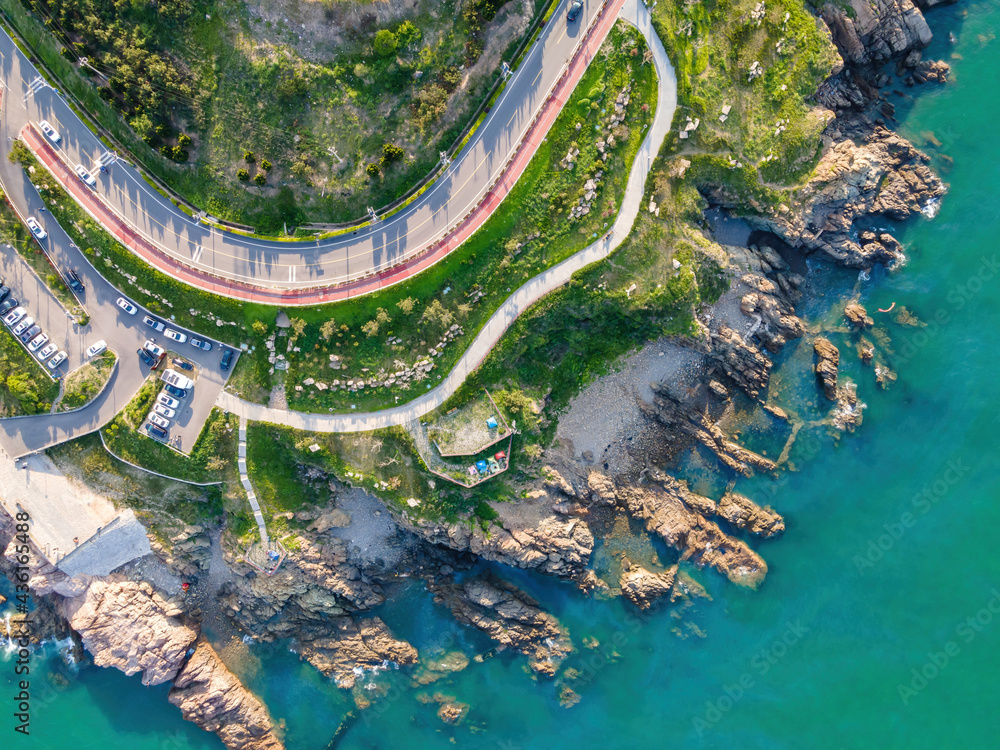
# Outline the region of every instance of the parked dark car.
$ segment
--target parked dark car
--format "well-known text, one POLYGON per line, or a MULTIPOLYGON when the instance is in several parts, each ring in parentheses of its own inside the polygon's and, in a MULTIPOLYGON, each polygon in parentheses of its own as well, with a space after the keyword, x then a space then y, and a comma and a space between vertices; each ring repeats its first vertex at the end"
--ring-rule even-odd
POLYGON ((67 285, 75 292, 80 293, 84 292, 85 288, 78 275, 74 270, 70 269, 65 273, 67 285))
POLYGON ((143 348, 139 348, 137 352, 142 360, 147 366, 151 367, 155 367, 158 360, 143 348))
POLYGON ((230 368, 233 358, 233 351, 230 349, 225 349, 221 361, 221 370, 226 371, 230 368))
POLYGON ((174 358, 172 361, 174 365, 180 367, 181 369, 190 371, 194 369, 192 364, 178 358, 174 358))
POLYGON ((9 297, 0 304, 0 316, 5 314, 16 307, 18 303, 17 299, 13 297, 9 297))
POLYGON ((195 338, 190 339, 190 344, 205 351, 210 351, 212 348, 212 344, 211 342, 195 338))
POLYGON ((154 424, 147 422, 145 428, 150 435, 161 440, 166 440, 168 436, 168 432, 162 428, 154 424))
POLYGON ((573 22, 580 14, 583 8, 583 4, 582 0, 573 0, 570 5, 567 14, 567 21, 573 22))
POLYGON ((24 331, 20 336, 20 340, 24 343, 26 343, 35 337, 39 333, 41 332, 41 328, 38 324, 34 324, 24 331))
POLYGON ((10 293, 11 289, 6 285, 2 285, 0 288, 0 301, 4 300, 10 293))
POLYGON ((187 390, 179 388, 168 383, 164 383, 164 390, 172 396, 179 399, 184 399, 187 395, 187 390))

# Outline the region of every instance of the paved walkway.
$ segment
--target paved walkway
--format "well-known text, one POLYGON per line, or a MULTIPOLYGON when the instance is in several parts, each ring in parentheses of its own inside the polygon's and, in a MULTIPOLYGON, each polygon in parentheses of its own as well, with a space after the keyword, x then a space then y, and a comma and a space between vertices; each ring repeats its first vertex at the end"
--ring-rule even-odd
POLYGON ((531 279, 513 293, 491 317, 453 369, 437 387, 409 403, 376 412, 352 414, 323 415, 290 411, 247 402, 224 391, 216 402, 223 409, 238 414, 242 420, 263 421, 315 432, 362 432, 404 424, 428 413, 443 404, 478 367, 514 321, 540 298, 568 282, 574 273, 608 256, 628 237, 642 207, 646 180, 652 160, 658 153, 670 128, 676 106, 676 78, 664 48, 653 28, 649 11, 641 0, 627 0, 620 16, 642 32, 650 47, 659 80, 656 115, 646 138, 639 149, 629 177, 621 209, 609 234, 550 269, 531 279))
POLYGON ((130 510, 119 513, 110 500, 64 474, 51 459, 42 454, 15 461, 0 449, 0 503, 12 517, 21 509, 30 515, 30 537, 46 559, 72 575, 80 574, 103 575, 131 560, 150 552, 150 546, 144 530, 130 510))
POLYGON ((256 496, 248 476, 246 458, 247 451, 246 446, 246 435, 247 419, 241 415, 239 429, 238 458, 238 466, 241 482, 247 494, 248 500, 257 523, 262 543, 267 547, 269 540, 264 519, 256 496))

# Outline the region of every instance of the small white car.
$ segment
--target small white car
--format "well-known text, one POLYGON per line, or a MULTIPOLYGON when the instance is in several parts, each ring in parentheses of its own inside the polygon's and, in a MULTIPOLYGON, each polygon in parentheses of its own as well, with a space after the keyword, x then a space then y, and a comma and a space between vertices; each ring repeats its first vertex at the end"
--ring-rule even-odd
POLYGON ((30 352, 34 352, 41 348, 45 344, 48 342, 49 337, 44 333, 40 333, 29 342, 27 346, 30 352))
POLYGON ((37 220, 33 217, 27 217, 26 223, 32 234, 39 240, 45 239, 47 237, 47 233, 41 226, 37 220))
POLYGON ((67 357, 67 353, 65 351, 61 351, 53 357, 46 365, 52 370, 56 369, 60 364, 65 361, 67 357))
POLYGON ((152 412, 148 417, 149 421, 154 424, 160 427, 165 429, 169 428, 170 424, 168 420, 161 416, 152 412))
POLYGON ((165 336, 179 343, 183 343, 187 341, 187 335, 183 333, 177 331, 173 329, 167 328, 164 332, 165 336))
POLYGON ((135 305, 123 297, 119 297, 116 301, 116 305, 125 312, 130 315, 135 315, 139 309, 135 305))
POLYGON ((26 309, 22 306, 18 306, 6 315, 4 319, 5 324, 9 327, 14 326, 26 313, 26 309))
POLYGON ((35 322, 33 318, 29 316, 24 318, 13 328, 13 332, 15 335, 19 335, 32 326, 35 322))
POLYGON ((164 393, 160 393, 157 398, 157 403, 174 410, 180 408, 181 404, 179 400, 172 398, 164 393))
POLYGON ((85 168, 82 164, 78 164, 75 170, 80 179, 87 185, 91 187, 96 187, 96 181, 90 171, 85 168))
POLYGON ((48 343, 38 352, 37 357, 40 361, 44 361, 54 353, 57 351, 58 347, 55 343, 48 343))
POLYGON ((41 120, 39 124, 40 128, 45 135, 52 143, 57 144, 61 142, 61 136, 57 130, 46 120, 41 120))
POLYGON ((96 342, 86 349, 86 358, 92 358, 106 351, 107 349, 107 345, 105 340, 101 340, 96 342))
POLYGON ((164 405, 159 403, 154 406, 154 412, 168 419, 173 418, 176 416, 175 410, 164 405))

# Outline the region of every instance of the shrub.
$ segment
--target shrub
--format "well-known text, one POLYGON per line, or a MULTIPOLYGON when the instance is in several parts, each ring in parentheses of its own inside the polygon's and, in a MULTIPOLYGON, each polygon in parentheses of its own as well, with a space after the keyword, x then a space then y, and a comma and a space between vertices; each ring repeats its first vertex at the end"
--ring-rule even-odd
POLYGON ((262 336, 266 335, 268 328, 267 324, 260 320, 256 320, 252 323, 251 327, 254 332, 259 335, 262 336))
POLYGON ((377 177, 380 173, 380 169, 378 163, 369 163, 366 168, 366 172, 368 176, 373 178, 377 177))
POLYGON ((244 168, 240 168, 237 172, 237 176, 240 181, 247 181, 250 176, 248 170, 244 168))
POLYGON ((171 152, 171 157, 176 161, 180 162, 184 162, 188 160, 189 154, 187 150, 181 146, 174 146, 171 152))
POLYGON ((329 341, 336 331, 337 326, 335 320, 331 319, 323 323, 320 328, 320 334, 324 341, 329 341))
POLYGON ((406 20, 398 27, 395 34, 398 41, 398 45, 404 48, 420 42, 422 38, 422 31, 414 24, 410 21, 406 20))
POLYGON ((387 311, 382 307, 377 308, 376 320, 381 324, 386 324, 392 321, 387 311))
POLYGON ((398 46, 398 40, 395 34, 387 29, 381 29, 375 34, 373 46, 375 54, 381 57, 387 57, 393 54, 396 50, 398 46))
POLYGON ((390 143, 385 143, 382 148, 382 159, 386 163, 397 161, 405 157, 405 153, 402 148, 390 143))
POLYGON ((269 171, 272 167, 272 163, 266 159, 262 159, 260 166, 262 170, 269 171))
POLYGON ((256 162, 256 157, 254 152, 247 149, 244 153, 244 160, 248 163, 252 164, 256 162))
POLYGON ((265 184, 266 180, 266 174, 263 172, 257 172, 254 177, 253 180, 256 185, 261 186, 265 184))
POLYGON ((178 138, 178 145, 184 147, 188 147, 192 145, 192 139, 186 134, 181 133, 178 138))
POLYGON ((379 323, 375 320, 371 320, 366 323, 362 325, 362 330, 368 337, 372 337, 378 334, 379 328, 379 323))

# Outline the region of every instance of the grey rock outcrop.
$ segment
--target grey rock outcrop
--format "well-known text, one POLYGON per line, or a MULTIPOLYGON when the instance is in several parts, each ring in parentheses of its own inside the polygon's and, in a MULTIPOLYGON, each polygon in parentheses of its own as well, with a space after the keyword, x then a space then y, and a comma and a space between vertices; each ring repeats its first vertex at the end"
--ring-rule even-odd
POLYGON ((552 677, 564 659, 573 649, 568 633, 553 616, 542 611, 537 602, 508 582, 494 578, 474 578, 458 583, 429 585, 436 601, 448 606, 458 621, 479 629, 503 647, 512 648, 528 656, 531 670, 552 677))
POLYGON ((816 358, 814 370, 823 390, 825 397, 831 401, 835 401, 837 397, 838 374, 840 354, 838 348, 826 338, 820 337, 814 341, 814 350, 816 358))
POLYGON ((903 56, 911 50, 925 47, 932 40, 932 33, 920 10, 909 0, 847 0, 851 12, 831 3, 823 7, 821 14, 831 32, 833 40, 848 64, 865 65, 903 56))
POLYGON ((243 686, 224 664, 207 640, 200 637, 194 651, 178 675, 168 695, 169 702, 180 708, 184 718, 217 735, 230 750, 281 750, 284 746, 275 734, 273 724, 264 705, 243 686))
POLYGON ((406 665, 416 663, 419 653, 407 642, 394 638, 383 621, 377 617, 361 619, 349 618, 338 618, 333 624, 328 634, 298 641, 299 651, 306 660, 324 674, 334 679, 339 688, 351 688, 355 685, 358 669, 363 670, 381 667, 384 662, 406 665))

